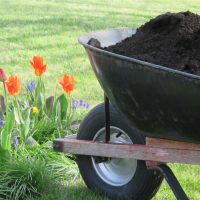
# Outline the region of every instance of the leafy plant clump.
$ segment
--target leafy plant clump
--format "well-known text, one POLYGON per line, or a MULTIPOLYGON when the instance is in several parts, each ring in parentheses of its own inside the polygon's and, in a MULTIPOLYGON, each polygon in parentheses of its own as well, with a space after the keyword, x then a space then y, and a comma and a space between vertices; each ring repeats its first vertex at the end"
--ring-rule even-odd
POLYGON ((47 67, 41 56, 34 56, 30 62, 34 69, 36 77, 36 80, 32 80, 25 86, 26 98, 19 98, 22 89, 21 78, 17 75, 11 75, 8 79, 2 67, 0 70, 0 81, 2 82, 4 90, 4 96, 0 96, 0 154, 7 154, 11 151, 13 146, 16 148, 18 144, 22 145, 27 144, 27 140, 35 140, 35 144, 39 142, 40 144, 54 138, 70 132, 71 130, 71 126, 77 117, 77 108, 84 107, 82 108, 88 109, 90 105, 82 100, 74 100, 71 95, 75 87, 74 75, 68 74, 64 74, 62 78, 57 81, 62 86, 64 93, 60 95, 55 94, 52 96, 47 97, 45 91, 45 85, 41 76, 46 72, 47 67), (9 92, 10 96, 7 96, 9 92))
POLYGON ((52 188, 56 187, 60 187, 59 185, 64 182, 77 177, 78 171, 73 160, 68 159, 62 154, 58 154, 49 150, 47 147, 42 147, 30 150, 21 149, 12 156, 12 159, 5 160, 1 163, 0 170, 0 177, 1 175, 0 184, 0 199, 12 199, 14 200, 39 197, 40 195, 45 193, 48 194, 52 188))
POLYGON ((77 128, 77 123, 79 116, 81 117, 82 112, 78 111, 80 107, 85 110, 89 108, 89 104, 82 100, 74 100, 71 95, 75 87, 74 75, 68 74, 64 74, 62 78, 58 81, 64 92, 60 95, 46 96, 45 87, 42 77, 47 68, 41 56, 34 56, 30 62, 35 71, 36 79, 28 82, 25 87, 26 96, 19 96, 23 88, 20 76, 16 75, 12 75, 8 77, 2 68, 0 68, 0 78, 4 91, 4 96, 0 96, 0 178, 0 199, 21 199, 34 198, 41 195, 41 193, 48 193, 56 185, 61 185, 67 181, 76 179, 78 173, 73 156, 66 156, 62 153, 56 153, 52 151, 52 140, 56 137, 60 137, 67 134, 72 134, 77 128))

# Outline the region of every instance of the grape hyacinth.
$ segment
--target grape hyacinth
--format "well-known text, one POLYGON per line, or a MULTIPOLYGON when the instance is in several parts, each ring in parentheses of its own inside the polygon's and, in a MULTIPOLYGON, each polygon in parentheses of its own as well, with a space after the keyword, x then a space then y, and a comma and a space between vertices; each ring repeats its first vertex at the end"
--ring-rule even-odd
POLYGON ((88 103, 84 103, 83 106, 85 109, 89 109, 90 105, 88 103))
POLYGON ((74 100, 73 98, 72 103, 72 108, 75 109, 77 108, 79 104, 78 100, 74 100))
POLYGON ((5 121, 4 120, 0 120, 0 125, 3 129, 5 125, 5 121))
POLYGON ((33 80, 32 80, 27 84, 26 88, 28 92, 33 92, 35 89, 35 84, 33 80))
POLYGON ((73 99, 72 102, 72 108, 75 109, 82 107, 86 109, 89 109, 90 107, 91 106, 82 99, 78 100, 73 99))
POLYGON ((82 106, 83 106, 84 102, 84 100, 82 99, 79 100, 79 105, 82 106))
POLYGON ((13 145, 15 149, 17 149, 19 144, 19 141, 18 136, 15 136, 13 141, 13 145))

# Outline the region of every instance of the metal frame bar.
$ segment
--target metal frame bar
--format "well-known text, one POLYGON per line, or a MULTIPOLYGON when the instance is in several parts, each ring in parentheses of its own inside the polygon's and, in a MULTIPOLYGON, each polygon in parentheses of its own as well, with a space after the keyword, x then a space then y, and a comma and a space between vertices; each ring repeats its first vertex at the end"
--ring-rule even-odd
POLYGON ((109 101, 108 97, 104 94, 104 98, 105 110, 105 124, 106 130, 105 141, 107 144, 110 140, 110 110, 109 101))
POLYGON ((155 170, 160 171, 170 187, 174 194, 177 199, 178 200, 189 200, 189 199, 183 189, 173 172, 166 164, 160 164, 162 165, 155 166, 151 168, 151 169, 155 170))

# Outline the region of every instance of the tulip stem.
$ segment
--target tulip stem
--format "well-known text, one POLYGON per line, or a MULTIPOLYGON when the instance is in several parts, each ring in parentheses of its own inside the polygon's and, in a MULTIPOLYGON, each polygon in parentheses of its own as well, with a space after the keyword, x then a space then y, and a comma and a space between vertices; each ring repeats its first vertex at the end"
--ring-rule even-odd
POLYGON ((22 116, 20 111, 19 104, 16 97, 14 98, 15 100, 15 102, 18 114, 19 118, 20 124, 23 124, 23 121, 22 116))
POLYGON ((69 95, 69 116, 68 121, 69 119, 68 123, 70 126, 71 121, 72 111, 72 98, 70 93, 69 95))
POLYGON ((19 118, 21 133, 23 138, 25 139, 25 136, 23 132, 23 122, 24 124, 23 120, 20 110, 19 104, 17 100, 16 95, 14 98, 17 110, 19 118))

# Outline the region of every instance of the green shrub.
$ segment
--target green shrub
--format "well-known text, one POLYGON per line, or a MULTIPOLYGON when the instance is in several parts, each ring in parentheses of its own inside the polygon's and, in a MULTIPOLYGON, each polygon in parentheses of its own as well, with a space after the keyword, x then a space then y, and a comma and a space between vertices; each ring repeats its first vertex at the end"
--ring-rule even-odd
POLYGON ((31 150, 21 149, 13 154, 11 158, 7 160, 2 160, 0 167, 0 199, 9 199, 16 200, 21 199, 34 198, 38 197, 42 194, 51 192, 51 188, 55 188, 59 185, 70 179, 74 178, 78 175, 78 171, 75 166, 75 162, 71 159, 60 153, 59 154, 52 152, 49 148, 45 147, 39 147, 31 150))
POLYGON ((58 135, 57 131, 58 127, 56 122, 55 121, 50 119, 46 117, 44 117, 37 122, 33 128, 32 132, 33 134, 34 139, 39 143, 41 144, 53 139, 58 135))

